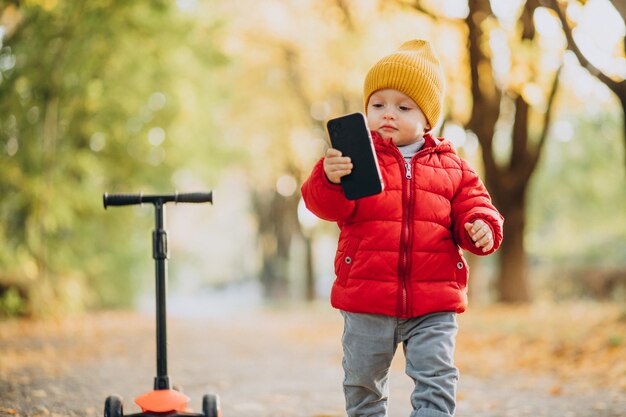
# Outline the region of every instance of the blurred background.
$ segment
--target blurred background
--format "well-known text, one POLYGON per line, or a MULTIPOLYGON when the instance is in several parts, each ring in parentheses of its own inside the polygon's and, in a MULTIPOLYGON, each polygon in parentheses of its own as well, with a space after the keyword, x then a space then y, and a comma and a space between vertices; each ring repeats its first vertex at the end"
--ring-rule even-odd
POLYGON ((496 256, 471 258, 470 299, 477 304, 575 300, 626 301, 626 77, 625 34, 626 1, 590 0, 437 0, 265 0, 151 0, 1 0, 0 5, 0 317, 43 317, 112 308, 148 308, 153 299, 152 206, 102 208, 102 193, 156 193, 214 191, 214 205, 168 205, 167 226, 170 242, 170 286, 172 310, 192 315, 209 308, 214 311, 278 301, 326 301, 334 276, 332 264, 337 236, 336 225, 317 220, 301 205, 300 186, 328 145, 325 123, 329 118, 362 110, 362 81, 369 66, 410 38, 431 40, 446 70, 447 86, 444 118, 435 133, 452 141, 460 155, 476 167, 505 218, 505 241, 496 256))

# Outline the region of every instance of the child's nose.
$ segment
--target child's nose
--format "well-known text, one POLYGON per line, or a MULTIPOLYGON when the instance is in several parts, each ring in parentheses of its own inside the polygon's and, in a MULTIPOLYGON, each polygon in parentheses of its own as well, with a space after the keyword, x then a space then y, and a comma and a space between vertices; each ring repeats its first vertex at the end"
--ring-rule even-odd
POLYGON ((388 119, 393 119, 395 118, 395 114, 392 109, 388 109, 384 112, 383 117, 383 118, 387 120, 388 119))

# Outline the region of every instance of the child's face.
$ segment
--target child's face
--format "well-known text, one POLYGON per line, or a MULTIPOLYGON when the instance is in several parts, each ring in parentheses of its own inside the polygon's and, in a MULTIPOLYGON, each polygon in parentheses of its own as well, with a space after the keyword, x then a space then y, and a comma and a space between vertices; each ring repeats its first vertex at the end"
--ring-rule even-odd
POLYGON ((382 89, 376 91, 370 96, 367 107, 367 120, 370 129, 378 132, 384 138, 391 138, 394 143, 398 146, 403 146, 416 142, 421 139, 426 129, 430 128, 423 113, 417 104, 408 96, 398 90, 392 89, 382 89))

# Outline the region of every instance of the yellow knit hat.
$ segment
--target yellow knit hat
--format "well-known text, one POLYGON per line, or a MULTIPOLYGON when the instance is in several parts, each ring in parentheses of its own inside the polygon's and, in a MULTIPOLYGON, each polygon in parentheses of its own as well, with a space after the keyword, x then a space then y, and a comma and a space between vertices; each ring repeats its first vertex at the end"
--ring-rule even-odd
POLYGON ((433 52, 429 43, 423 40, 412 40, 404 43, 396 52, 384 57, 373 66, 366 75, 364 83, 364 101, 366 113, 369 98, 375 91, 387 88, 399 90, 413 99, 418 105, 424 114, 431 128, 436 126, 442 114, 444 91, 444 75, 438 59, 433 52))

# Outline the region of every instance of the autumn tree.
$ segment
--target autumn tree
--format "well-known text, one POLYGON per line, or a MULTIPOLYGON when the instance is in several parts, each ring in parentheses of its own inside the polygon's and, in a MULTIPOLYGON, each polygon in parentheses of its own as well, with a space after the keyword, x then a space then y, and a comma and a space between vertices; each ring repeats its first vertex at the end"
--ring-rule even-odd
MULTIPOLYGON (((0 203, 0 302, 7 293, 15 300, 13 313, 38 314, 87 306, 127 304, 135 293, 138 281, 130 275, 139 251, 128 244, 140 229, 129 228, 129 223, 148 226, 151 219, 137 220, 132 213, 104 216, 101 197, 104 191, 128 192, 172 189, 172 172, 182 161, 189 162, 190 149, 183 146, 186 135, 175 143, 169 136, 183 107, 178 96, 179 70, 176 58, 190 48, 200 49, 187 54, 190 59, 198 51, 210 67, 220 58, 210 44, 198 48, 190 21, 166 0, 146 3, 121 1, 87 2, 70 0, 55 2, 41 1, 4 3, 0 8, 0 192, 3 196, 0 203)), ((197 67, 199 62, 187 59, 188 67, 197 67)))
MULTIPOLYGON (((486 181, 497 206, 505 218, 504 231, 506 238, 500 249, 499 258, 500 266, 497 277, 497 289, 500 300, 507 302, 524 302, 530 300, 527 272, 527 259, 524 243, 526 212, 526 198, 530 179, 536 168, 548 131, 553 100, 558 82, 558 72, 555 78, 538 132, 533 132, 539 137, 535 140, 529 131, 531 120, 529 116, 531 109, 528 98, 524 93, 524 85, 500 86, 494 81, 491 57, 484 50, 489 35, 485 31, 487 21, 493 14, 489 8, 489 2, 470 0, 469 5, 470 10, 466 20, 469 38, 469 56, 472 81, 471 85, 473 102, 472 115, 466 126, 476 134, 481 145, 486 181), (510 151, 507 159, 501 163, 497 162, 493 144, 497 121, 502 115, 500 111, 503 101, 509 102, 513 119, 510 151)), ((530 0, 523 5, 520 21, 521 29, 519 42, 522 48, 531 48, 536 35, 533 19, 533 14, 538 6, 537 2, 530 0)), ((522 62, 518 65, 531 67, 531 62, 522 62)))

